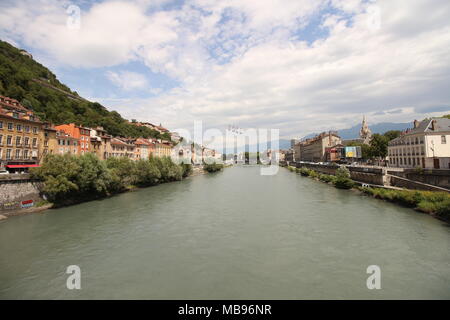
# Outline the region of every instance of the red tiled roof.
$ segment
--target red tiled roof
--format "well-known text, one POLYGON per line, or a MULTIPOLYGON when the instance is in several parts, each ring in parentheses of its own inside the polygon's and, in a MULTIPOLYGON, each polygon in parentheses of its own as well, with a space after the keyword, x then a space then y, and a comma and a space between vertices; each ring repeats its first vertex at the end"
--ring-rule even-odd
POLYGON ((3 96, 0 95, 0 105, 5 107, 15 109, 19 111, 26 112, 32 111, 22 105, 15 99, 3 96))

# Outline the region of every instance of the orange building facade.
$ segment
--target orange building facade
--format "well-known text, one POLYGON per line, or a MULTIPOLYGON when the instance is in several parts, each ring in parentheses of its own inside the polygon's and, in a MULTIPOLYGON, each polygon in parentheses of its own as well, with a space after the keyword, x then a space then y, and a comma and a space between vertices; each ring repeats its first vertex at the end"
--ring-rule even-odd
POLYGON ((78 154, 81 155, 91 151, 91 147, 90 140, 91 136, 90 133, 91 129, 79 126, 78 127, 75 123, 59 125, 55 127, 56 130, 64 132, 74 139, 78 140, 78 154))

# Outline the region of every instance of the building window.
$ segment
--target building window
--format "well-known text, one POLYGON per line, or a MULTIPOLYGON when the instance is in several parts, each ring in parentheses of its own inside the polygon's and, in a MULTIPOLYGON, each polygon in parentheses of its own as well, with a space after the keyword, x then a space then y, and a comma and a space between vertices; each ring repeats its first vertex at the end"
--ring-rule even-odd
POLYGON ((32 143, 33 147, 36 147, 37 145, 37 138, 33 138, 32 143))
POLYGON ((38 131, 37 127, 33 127, 33 132, 35 135, 38 131))
POLYGON ((25 137, 24 142, 25 146, 29 146, 29 137, 25 137))
POLYGON ((447 136, 443 135, 441 137, 441 142, 442 144, 446 144, 446 137, 447 136))
POLYGON ((0 121, 0 129, 3 129, 3 123, 4 122, 0 121))
POLYGON ((20 132, 21 130, 22 132, 22 126, 19 124, 16 125, 16 130, 20 132))
POLYGON ((16 144, 17 146, 21 145, 21 138, 22 137, 18 136, 16 138, 16 144))
POLYGON ((30 131, 30 126, 25 126, 24 128, 26 133, 29 133, 30 131))
POLYGON ((8 123, 7 128, 8 126, 8 130, 13 130, 13 123, 8 123))
POLYGON ((7 136, 7 145, 12 145, 12 136, 7 136))
POLYGON ((4 135, 0 135, 0 145, 2 145, 3 141, 2 142, 3 136, 4 135))
POLYGON ((11 149, 7 149, 6 152, 6 159, 9 159, 7 160, 11 159, 11 149))
POLYGON ((20 159, 21 150, 20 149, 16 149, 15 156, 16 159, 20 159))
POLYGON ((24 150, 24 159, 28 159, 29 157, 29 150, 24 150))

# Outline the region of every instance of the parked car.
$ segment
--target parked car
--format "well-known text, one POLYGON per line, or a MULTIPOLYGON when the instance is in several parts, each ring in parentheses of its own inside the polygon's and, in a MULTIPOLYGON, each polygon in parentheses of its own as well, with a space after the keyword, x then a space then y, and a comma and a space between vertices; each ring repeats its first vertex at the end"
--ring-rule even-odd
POLYGON ((0 175, 4 175, 9 174, 9 172, 5 170, 0 170, 0 175))

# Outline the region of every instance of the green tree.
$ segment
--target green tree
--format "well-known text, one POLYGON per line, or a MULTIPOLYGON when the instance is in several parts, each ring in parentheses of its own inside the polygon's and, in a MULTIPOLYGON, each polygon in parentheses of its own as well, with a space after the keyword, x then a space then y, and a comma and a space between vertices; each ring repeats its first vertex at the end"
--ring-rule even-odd
POLYGON ((182 176, 183 178, 187 177, 192 174, 193 170, 193 169, 191 164, 183 163, 180 165, 182 168, 182 176))
POLYGON ((157 184, 160 178, 161 178, 161 174, 155 163, 152 161, 141 159, 136 162, 136 173, 137 177, 136 181, 137 185, 142 186, 149 186, 157 184))
POLYGON ((135 162, 129 158, 125 157, 111 157, 106 160, 106 165, 110 172, 115 185, 114 189, 118 191, 123 190, 131 186, 136 184, 137 180, 136 169, 135 162))
POLYGON ((79 167, 79 171, 74 182, 77 184, 80 195, 88 197, 93 196, 103 196, 107 194, 111 181, 110 182, 111 177, 105 163, 98 158, 94 153, 88 153, 74 158, 79 167))
POLYGON ((370 143, 371 151, 371 155, 372 157, 376 157, 385 158, 387 155, 387 149, 389 140, 386 136, 378 134, 374 134, 371 139, 370 143))
POLYGON ((400 136, 401 132, 402 131, 396 130, 392 130, 388 131, 383 134, 388 140, 389 141, 390 141, 400 136))
POLYGON ((210 173, 216 172, 222 170, 224 166, 222 165, 224 164, 218 164, 214 162, 214 163, 209 164, 205 164, 203 167, 203 169, 210 173))
POLYGON ((333 182, 336 188, 344 189, 348 189, 352 188, 354 184, 353 180, 351 180, 349 170, 345 167, 341 167, 336 170, 335 178, 336 177, 333 182))
POLYGON ((51 155, 46 156, 41 167, 31 169, 30 172, 32 178, 43 181, 43 186, 42 191, 47 197, 51 201, 55 203, 63 203, 65 199, 79 191, 79 187, 76 183, 76 178, 80 170, 80 166, 71 155, 51 155))

